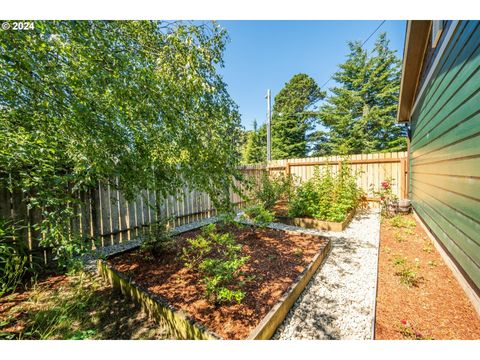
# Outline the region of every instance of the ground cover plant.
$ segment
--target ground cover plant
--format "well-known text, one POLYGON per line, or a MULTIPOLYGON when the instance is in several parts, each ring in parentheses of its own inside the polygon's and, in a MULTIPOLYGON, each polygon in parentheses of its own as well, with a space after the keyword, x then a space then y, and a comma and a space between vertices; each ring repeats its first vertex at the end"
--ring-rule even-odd
POLYGON ((209 300, 216 304, 223 302, 230 302, 233 300, 240 304, 245 295, 241 288, 243 284, 238 280, 241 274, 239 270, 249 259, 249 256, 241 256, 241 247, 236 241, 233 235, 229 232, 221 233, 217 233, 215 224, 206 225, 202 230, 202 234, 187 240, 188 245, 182 248, 184 264, 189 268, 200 272, 204 278, 202 280, 205 285, 205 295, 209 300))
POLYGON ((337 174, 333 174, 328 165, 323 173, 316 167, 313 178, 300 184, 295 190, 290 198, 288 205, 288 215, 291 217, 308 217, 320 220, 339 222, 344 221, 349 212, 357 207, 362 199, 363 193, 356 183, 356 178, 346 163, 342 163, 337 174))

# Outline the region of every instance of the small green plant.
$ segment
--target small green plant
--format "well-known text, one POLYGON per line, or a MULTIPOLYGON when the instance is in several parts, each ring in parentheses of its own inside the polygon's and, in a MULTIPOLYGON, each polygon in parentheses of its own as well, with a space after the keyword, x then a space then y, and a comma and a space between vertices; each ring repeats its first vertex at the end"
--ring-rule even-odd
POLYGON ((143 241, 141 245, 141 250, 146 253, 154 257, 158 256, 162 253, 171 249, 174 245, 174 240, 171 233, 170 224, 173 218, 169 217, 163 217, 159 221, 152 225, 151 229, 144 237, 143 241))
POLYGON ((399 231, 395 231, 393 234, 394 239, 398 242, 400 243, 406 241, 406 240, 403 236, 403 234, 399 231))
POLYGON ((426 242, 425 241, 424 246, 422 250, 427 253, 432 253, 434 249, 431 243, 430 242, 426 242))
POLYGON ((401 215, 396 215, 389 220, 390 224, 392 227, 401 228, 415 228, 417 223, 413 220, 408 218, 408 217, 401 215))
POLYGON ((249 256, 242 256, 241 246, 236 241, 233 235, 229 233, 217 233, 215 224, 211 224, 204 227, 201 235, 187 240, 187 246, 182 249, 182 256, 185 266, 202 274, 205 287, 205 294, 208 300, 216 304, 227 302, 235 301, 240 304, 246 294, 241 290, 243 284, 240 280, 240 268, 249 260, 249 256))
POLYGON ((403 318, 398 326, 399 333, 400 332, 403 336, 404 338, 412 340, 431 340, 434 338, 426 337, 421 333, 417 330, 415 330, 412 324, 408 321, 404 319, 403 318))
MULTIPOLYGON (((274 214, 270 211, 266 209, 261 205, 255 205, 245 209, 244 212, 243 218, 247 219, 253 222, 256 227, 265 228, 269 223, 273 222, 275 218, 274 214)), ((254 232, 254 227, 253 230, 254 232)))
POLYGON ((405 230, 404 228, 404 233, 411 236, 415 235, 415 230, 411 228, 406 228, 405 230))
POLYGON ((419 280, 420 280, 417 271, 419 267, 418 264, 414 265, 411 265, 406 257, 403 257, 396 255, 393 260, 393 263, 395 267, 395 275, 399 277, 401 283, 409 287, 418 286, 419 280))
POLYGON ((438 265, 435 260, 430 260, 428 263, 428 265, 432 268, 438 266, 438 265))

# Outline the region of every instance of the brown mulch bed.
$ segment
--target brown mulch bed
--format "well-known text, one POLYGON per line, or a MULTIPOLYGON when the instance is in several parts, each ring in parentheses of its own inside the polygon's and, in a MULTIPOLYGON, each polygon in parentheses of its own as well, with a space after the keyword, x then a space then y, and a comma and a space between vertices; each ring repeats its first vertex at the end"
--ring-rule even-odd
POLYGON ((382 219, 379 261, 378 284, 375 339, 480 339, 480 319, 472 305, 450 270, 444 262, 422 228, 411 214, 404 217, 410 220, 412 226, 402 227, 393 227, 389 219, 382 219), (398 273, 399 267, 394 265, 394 260, 401 258, 406 259, 406 263, 415 273, 413 285, 405 285, 400 282, 401 277, 398 273))
MULTIPOLYGON (((204 286, 200 275, 184 266, 177 253, 166 254, 158 259, 148 259, 139 251, 128 252, 108 261, 118 270, 123 272, 150 291, 164 298, 177 309, 182 309, 194 319, 222 337, 228 339, 241 339, 246 338, 315 256, 328 243, 324 238, 305 234, 292 233, 271 229, 256 229, 253 234, 251 227, 247 226, 240 229, 233 227, 229 229, 242 247, 242 252, 251 257, 240 270, 244 273, 245 284, 242 289, 246 294, 241 304, 232 303, 216 306, 208 302, 204 296, 204 286)), ((194 230, 178 236, 179 248, 184 244, 187 238, 192 238, 199 234, 201 230, 194 230)))

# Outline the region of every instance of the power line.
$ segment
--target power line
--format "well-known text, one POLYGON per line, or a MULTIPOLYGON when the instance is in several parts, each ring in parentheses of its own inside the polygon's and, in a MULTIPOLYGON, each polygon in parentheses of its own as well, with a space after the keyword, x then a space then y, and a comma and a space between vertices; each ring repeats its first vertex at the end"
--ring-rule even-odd
MULTIPOLYGON (((361 45, 361 48, 364 48, 363 47, 368 40, 375 34, 386 21, 387 20, 383 20, 372 33, 368 36, 366 40, 365 39, 361 45)), ((333 75, 331 75, 325 83, 320 86, 320 90, 322 90, 328 83, 333 77, 333 75)), ((311 105, 315 105, 320 99, 314 103, 311 105)))

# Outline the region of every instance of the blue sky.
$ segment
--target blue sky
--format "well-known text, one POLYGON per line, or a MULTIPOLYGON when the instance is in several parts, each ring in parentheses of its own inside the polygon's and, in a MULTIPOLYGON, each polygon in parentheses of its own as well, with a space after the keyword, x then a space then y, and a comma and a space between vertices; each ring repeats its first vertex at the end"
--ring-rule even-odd
MULTIPOLYGON (((347 41, 352 40, 364 41, 382 21, 271 21, 217 21, 220 25, 227 29, 230 39, 224 56, 225 66, 220 72, 228 86, 228 91, 239 106, 243 126, 250 130, 255 117, 259 125, 265 121, 266 113, 266 101, 264 97, 268 88, 272 89, 272 99, 292 76, 298 73, 306 73, 318 82, 319 86, 325 83, 337 69, 337 65, 345 61, 348 52, 347 41)), ((397 50, 397 56, 402 57, 406 25, 406 21, 386 21, 373 37, 364 46, 370 50, 379 32, 386 32, 392 49, 397 50)), ((335 81, 331 80, 325 87, 332 87, 335 81)))

